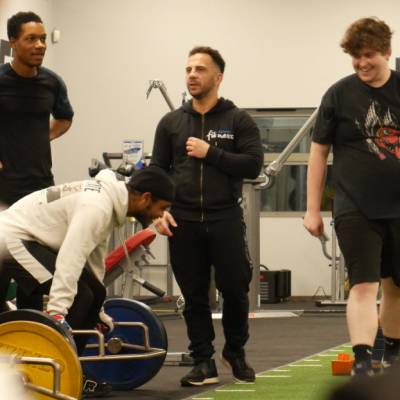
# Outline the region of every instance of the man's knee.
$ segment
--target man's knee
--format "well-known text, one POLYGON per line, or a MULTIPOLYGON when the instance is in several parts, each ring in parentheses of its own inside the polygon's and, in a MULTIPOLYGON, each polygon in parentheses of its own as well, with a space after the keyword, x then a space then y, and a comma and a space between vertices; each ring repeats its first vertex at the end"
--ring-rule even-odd
POLYGON ((361 283, 357 283, 352 286, 350 290, 350 296, 354 299, 360 299, 360 300, 364 299, 368 297, 376 297, 378 292, 379 284, 379 282, 363 282, 361 283))

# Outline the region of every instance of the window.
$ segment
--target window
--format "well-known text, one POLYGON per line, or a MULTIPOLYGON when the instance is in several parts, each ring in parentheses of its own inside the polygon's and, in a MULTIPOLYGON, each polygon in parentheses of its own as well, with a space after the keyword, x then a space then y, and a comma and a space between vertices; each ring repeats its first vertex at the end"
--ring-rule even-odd
MULTIPOLYGON (((261 191, 261 212, 268 213, 303 213, 306 209, 306 196, 307 164, 311 139, 312 127, 299 142, 285 162, 280 173, 276 176, 272 187, 261 191)), ((247 109, 259 128, 264 152, 264 163, 265 167, 273 161, 275 161, 309 118, 316 108, 292 109, 247 109)), ((328 167, 328 171, 321 209, 325 211, 331 211, 333 195, 331 172, 331 167, 328 167)), ((331 163, 331 155, 327 162, 331 163)))
MULTIPOLYGON (((306 191, 307 169, 307 165, 285 165, 275 179, 273 186, 267 189, 261 191, 261 212, 273 213, 280 212, 302 212, 303 215, 306 210, 306 191)), ((333 202, 333 193, 331 168, 329 165, 321 207, 321 211, 331 211, 333 202)))

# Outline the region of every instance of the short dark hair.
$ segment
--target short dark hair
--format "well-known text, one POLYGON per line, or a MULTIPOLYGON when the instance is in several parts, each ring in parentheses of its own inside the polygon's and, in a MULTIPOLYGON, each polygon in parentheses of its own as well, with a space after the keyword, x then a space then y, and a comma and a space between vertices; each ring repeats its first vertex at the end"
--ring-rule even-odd
POLYGON ((345 35, 340 44, 344 52, 349 54, 352 56, 357 56, 362 49, 367 48, 375 50, 385 54, 391 47, 391 42, 392 32, 389 27, 384 21, 380 20, 376 17, 370 17, 368 18, 361 18, 350 25, 346 31, 345 35))
POLYGON ((14 38, 17 39, 20 34, 21 30, 21 25, 26 23, 31 22, 43 23, 40 17, 36 14, 31 11, 26 12, 19 12, 8 19, 7 24, 7 31, 8 39, 14 38))
POLYGON ((219 68, 222 74, 223 72, 224 74, 225 66, 225 62, 218 50, 212 48, 207 46, 195 46, 189 53, 189 57, 199 53, 207 54, 211 57, 213 61, 219 68))
POLYGON ((164 170, 154 165, 151 165, 136 172, 126 185, 129 192, 132 193, 140 193, 151 192, 154 201, 159 200, 165 200, 171 202, 175 199, 175 186, 172 180, 164 170))

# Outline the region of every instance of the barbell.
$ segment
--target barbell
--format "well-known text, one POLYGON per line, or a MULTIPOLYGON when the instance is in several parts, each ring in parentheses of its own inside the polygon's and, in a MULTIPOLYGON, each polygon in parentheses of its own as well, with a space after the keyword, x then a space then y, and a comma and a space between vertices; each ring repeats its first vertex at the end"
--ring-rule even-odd
POLYGON ((98 381, 106 381, 111 384, 114 390, 128 390, 136 388, 151 379, 160 370, 166 356, 168 343, 164 325, 148 306, 138 301, 127 299, 109 299, 104 304, 105 312, 114 319, 115 330, 105 335, 96 330, 78 330, 68 331, 60 323, 44 313, 32 310, 22 310, 10 311, 0 314, 0 352, 13 358, 20 372, 25 386, 35 394, 35 398, 39 400, 53 398, 64 400, 75 400, 80 398, 82 390, 83 373, 98 381), (89 342, 82 357, 77 356, 73 335, 90 335, 89 342))

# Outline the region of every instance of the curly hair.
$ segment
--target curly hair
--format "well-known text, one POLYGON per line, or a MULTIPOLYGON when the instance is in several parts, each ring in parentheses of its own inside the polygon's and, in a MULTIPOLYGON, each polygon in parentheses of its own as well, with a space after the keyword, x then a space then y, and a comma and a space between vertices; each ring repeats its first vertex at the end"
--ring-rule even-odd
POLYGON ((340 44, 344 52, 349 54, 352 56, 357 56, 361 50, 366 48, 374 50, 384 54, 391 48, 391 38, 393 33, 385 22, 375 17, 371 17, 367 18, 363 18, 356 21, 349 26, 340 44))
POLYGON ((19 12, 8 19, 7 24, 7 33, 9 41, 12 38, 17 39, 21 31, 21 25, 30 22, 43 23, 40 17, 36 14, 30 11, 26 12, 19 12))
POLYGON ((222 73, 224 73, 225 66, 225 62, 218 50, 216 50, 210 47, 204 46, 197 46, 192 49, 189 53, 189 57, 199 53, 206 54, 207 54, 212 58, 213 62, 217 65, 221 72, 222 73))

